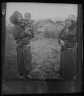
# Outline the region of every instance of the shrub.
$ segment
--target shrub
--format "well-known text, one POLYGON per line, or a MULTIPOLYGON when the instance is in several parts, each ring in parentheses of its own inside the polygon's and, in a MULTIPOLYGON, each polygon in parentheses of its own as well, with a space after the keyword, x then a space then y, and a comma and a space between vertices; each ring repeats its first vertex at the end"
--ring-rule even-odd
POLYGON ((57 38, 59 31, 60 33, 60 28, 57 28, 59 27, 54 24, 51 24, 46 27, 45 28, 44 37, 49 38, 57 38))

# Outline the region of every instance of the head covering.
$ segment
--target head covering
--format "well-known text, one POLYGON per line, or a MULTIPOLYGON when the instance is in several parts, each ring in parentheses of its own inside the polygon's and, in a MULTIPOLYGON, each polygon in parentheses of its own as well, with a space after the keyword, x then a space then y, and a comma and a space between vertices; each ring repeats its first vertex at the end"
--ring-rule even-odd
POLYGON ((68 16, 69 17, 65 20, 65 24, 67 20, 70 20, 72 23, 70 27, 69 26, 69 30, 73 30, 77 25, 76 26, 77 20, 77 18, 73 15, 72 15, 68 16))
POLYGON ((18 24, 22 21, 20 20, 23 19, 22 15, 19 11, 15 11, 9 19, 12 24, 18 24))
POLYGON ((71 20, 76 22, 77 20, 77 18, 73 15, 69 15, 71 16, 68 16, 66 20, 71 20))

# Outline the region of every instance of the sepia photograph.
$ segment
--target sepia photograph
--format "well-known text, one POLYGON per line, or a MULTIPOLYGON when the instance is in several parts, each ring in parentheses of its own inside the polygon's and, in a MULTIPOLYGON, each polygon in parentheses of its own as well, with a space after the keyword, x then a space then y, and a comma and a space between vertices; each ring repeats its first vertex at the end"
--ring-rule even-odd
MULTIPOLYGON (((16 94, 23 94, 36 93, 33 90, 36 90, 37 86, 33 89, 31 89, 31 82, 27 87, 28 82, 25 86, 23 82, 32 81, 38 80, 38 82, 42 81, 41 85, 39 82, 39 89, 38 87, 39 92, 36 92, 38 93, 47 92, 43 90, 47 90, 47 86, 45 82, 47 80, 68 81, 73 80, 77 80, 77 49, 78 45, 77 41, 78 13, 78 4, 72 4, 52 3, 30 3, 32 2, 23 3, 17 2, 19 3, 12 2, 14 3, 9 2, 11 3, 6 3, 5 18, 5 26, 6 30, 5 35, 5 59, 3 69, 3 77, 2 75, 3 82, 9 81, 8 86, 4 83, 2 88, 3 93, 16 94), (14 80, 15 81, 17 82, 15 84, 14 80), (12 89, 11 85, 12 86, 14 87, 12 89), (29 89, 27 88, 29 85, 29 89), (12 82, 14 83, 9 83, 12 82), (40 89, 41 86, 41 91, 40 89)), ((34 84, 33 82, 32 85, 34 84)))

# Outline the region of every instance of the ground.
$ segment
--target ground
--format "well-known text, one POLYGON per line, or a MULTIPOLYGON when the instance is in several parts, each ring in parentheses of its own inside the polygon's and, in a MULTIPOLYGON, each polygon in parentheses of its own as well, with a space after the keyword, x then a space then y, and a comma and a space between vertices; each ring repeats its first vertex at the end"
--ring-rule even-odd
MULTIPOLYGON (((40 38, 42 39, 36 39, 38 40, 32 39, 30 42, 31 49, 32 59, 32 65, 33 69, 30 73, 30 75, 31 75, 33 79, 55 79, 59 77, 59 73, 60 63, 59 64, 60 58, 60 45, 58 44, 58 40, 56 39, 44 38, 40 38)), ((12 34, 6 34, 6 40, 5 55, 5 74, 6 78, 15 78, 15 76, 17 73, 17 60, 16 45, 17 47, 15 40, 13 38, 12 34)))

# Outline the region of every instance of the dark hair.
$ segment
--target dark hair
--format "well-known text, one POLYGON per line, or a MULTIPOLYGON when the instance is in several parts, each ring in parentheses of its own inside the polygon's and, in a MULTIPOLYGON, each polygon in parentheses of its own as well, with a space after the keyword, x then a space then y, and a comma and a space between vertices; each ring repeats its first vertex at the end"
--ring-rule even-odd
POLYGON ((17 21, 19 20, 17 19, 19 15, 23 15, 18 11, 15 11, 12 15, 12 17, 11 15, 9 19, 12 24, 18 24, 21 23, 17 21))

